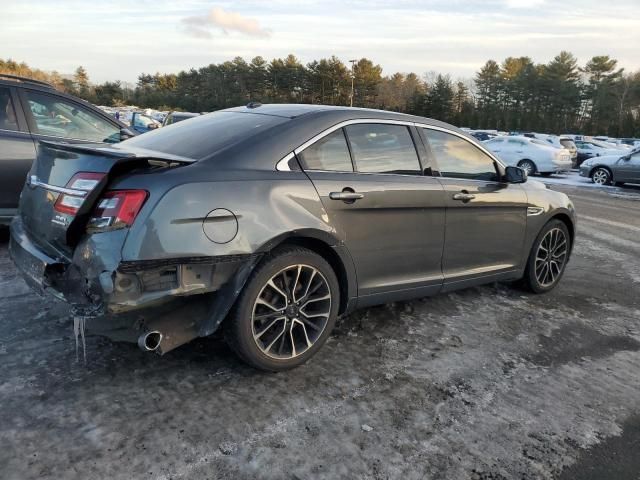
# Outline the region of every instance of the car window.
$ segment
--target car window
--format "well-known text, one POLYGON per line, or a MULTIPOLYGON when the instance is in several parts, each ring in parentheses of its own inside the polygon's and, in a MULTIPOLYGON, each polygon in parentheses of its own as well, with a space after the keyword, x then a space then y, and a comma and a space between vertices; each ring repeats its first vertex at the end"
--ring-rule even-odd
POLYGON ((18 130, 16 115, 9 89, 7 88, 0 88, 0 129, 16 131, 18 130))
POLYGON ((304 168, 311 170, 344 171, 353 171, 353 168, 350 155, 344 134, 343 129, 338 129, 314 143, 303 151, 298 156, 304 168))
POLYGON ((576 147, 575 143, 571 140, 565 139, 561 139, 560 142, 564 147, 569 149, 574 148, 576 147))
POLYGON ((422 175, 419 159, 410 133, 407 126, 370 123, 372 124, 362 124, 350 125, 345 128, 353 156, 355 167, 358 172, 415 175, 422 175))
POLYGON ((101 142, 114 143, 120 141, 120 128, 88 109, 59 97, 25 89, 27 101, 36 131, 34 133, 51 136, 84 140, 95 142, 101 142))
POLYGON ((495 138, 491 140, 485 143, 489 144, 494 144, 503 143, 504 141, 504 139, 502 138, 495 138))
POLYGON ((153 130, 125 141, 127 145, 138 148, 143 148, 198 160, 210 157, 223 149, 229 148, 239 142, 291 120, 283 117, 259 114, 224 111, 220 111, 195 117, 190 122, 174 122, 171 128, 153 130))
POLYGON ((437 130, 423 129, 442 176, 449 177, 467 179, 495 181, 498 179, 496 168, 493 159, 470 142, 455 135, 437 130))

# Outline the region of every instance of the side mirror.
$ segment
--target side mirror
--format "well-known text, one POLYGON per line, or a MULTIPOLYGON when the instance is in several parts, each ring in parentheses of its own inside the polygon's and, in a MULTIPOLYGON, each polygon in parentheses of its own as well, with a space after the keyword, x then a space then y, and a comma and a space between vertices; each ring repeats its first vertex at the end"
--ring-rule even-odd
POLYGON ((120 131, 120 141, 122 141, 126 140, 135 136, 135 134, 130 130, 126 128, 122 128, 120 131))
POLYGON ((625 161, 629 161, 631 159, 631 155, 624 155, 626 156, 622 156, 621 159, 625 161))
POLYGON ((528 177, 526 171, 519 167, 511 166, 507 166, 505 169, 505 178, 506 182, 515 184, 520 183, 525 183, 528 177))

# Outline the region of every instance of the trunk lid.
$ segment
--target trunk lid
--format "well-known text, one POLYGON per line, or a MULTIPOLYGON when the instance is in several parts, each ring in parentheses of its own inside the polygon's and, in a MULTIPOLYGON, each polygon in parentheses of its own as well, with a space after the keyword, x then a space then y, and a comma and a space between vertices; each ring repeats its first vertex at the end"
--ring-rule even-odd
POLYGON ((70 257, 76 244, 84 233, 87 222, 99 197, 105 191, 112 177, 137 167, 148 165, 148 160, 160 160, 172 163, 190 163, 194 160, 154 152, 128 149, 122 143, 116 146, 76 145, 54 142, 41 141, 38 146, 38 154, 27 177, 20 199, 19 213, 24 227, 31 239, 47 253, 59 257, 70 257), (64 205, 72 205, 71 209, 64 205))

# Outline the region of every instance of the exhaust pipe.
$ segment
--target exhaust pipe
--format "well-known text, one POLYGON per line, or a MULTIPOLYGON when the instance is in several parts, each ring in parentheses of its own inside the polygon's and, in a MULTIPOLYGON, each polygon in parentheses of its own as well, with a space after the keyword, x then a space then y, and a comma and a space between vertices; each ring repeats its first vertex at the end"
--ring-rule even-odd
POLYGON ((153 330, 155 331, 148 331, 141 334, 138 338, 138 345, 140 349, 147 352, 154 351, 158 349, 162 341, 163 337, 163 333, 153 330))

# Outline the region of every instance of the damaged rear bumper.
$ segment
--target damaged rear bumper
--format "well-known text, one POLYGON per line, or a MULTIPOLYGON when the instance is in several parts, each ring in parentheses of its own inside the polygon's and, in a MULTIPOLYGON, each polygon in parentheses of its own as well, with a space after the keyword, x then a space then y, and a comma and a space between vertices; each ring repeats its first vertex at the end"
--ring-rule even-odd
POLYGON ((76 314, 91 318, 88 329, 107 337, 136 341, 136 335, 153 330, 161 330, 164 339, 157 352, 164 353, 199 336, 209 335, 215 331, 227 314, 259 257, 255 254, 174 258, 147 260, 123 261, 120 253, 126 237, 126 229, 86 236, 75 249, 71 259, 62 254, 50 254, 54 249, 41 247, 24 229, 18 216, 11 225, 10 256, 29 285, 38 291, 51 294, 71 304, 76 314), (133 333, 123 335, 127 327, 133 333), (119 332, 111 335, 112 328, 119 332))

